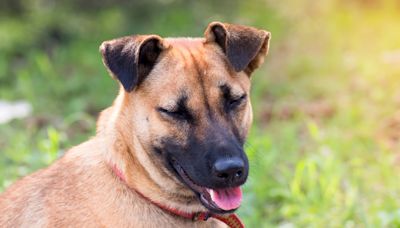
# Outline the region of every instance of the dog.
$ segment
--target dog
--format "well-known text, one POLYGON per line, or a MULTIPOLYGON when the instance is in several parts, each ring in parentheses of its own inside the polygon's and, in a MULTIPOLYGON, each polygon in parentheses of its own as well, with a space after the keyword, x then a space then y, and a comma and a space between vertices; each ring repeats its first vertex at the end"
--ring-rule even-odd
POLYGON ((0 197, 0 227, 227 227, 244 227, 234 212, 240 205, 242 198, 241 186, 246 182, 249 170, 248 160, 243 148, 253 116, 250 100, 250 78, 254 70, 260 66, 268 52, 270 33, 256 28, 212 21, 206 29, 203 38, 162 38, 157 35, 134 35, 103 42, 100 47, 103 62, 111 76, 119 82, 120 90, 112 106, 102 111, 98 119, 96 136, 89 140, 71 149, 49 167, 38 171, 18 181, 7 189, 0 197))

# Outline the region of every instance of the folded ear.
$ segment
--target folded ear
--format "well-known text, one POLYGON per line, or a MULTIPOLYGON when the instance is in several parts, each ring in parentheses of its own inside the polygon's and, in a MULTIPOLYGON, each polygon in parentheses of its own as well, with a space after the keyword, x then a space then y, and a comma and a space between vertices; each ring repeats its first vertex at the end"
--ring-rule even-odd
POLYGON ((165 48, 161 37, 154 35, 139 35, 137 36, 129 36, 103 42, 100 47, 100 51, 102 55, 104 64, 113 77, 119 80, 122 85, 127 92, 130 92, 143 81, 143 80, 152 70, 160 54, 165 48))
POLYGON ((230 24, 218 22, 213 22, 208 25, 205 34, 206 42, 216 42, 221 47, 235 71, 244 71, 249 75, 262 64, 265 57, 268 51, 270 36, 270 32, 269 32, 251 27, 230 24))

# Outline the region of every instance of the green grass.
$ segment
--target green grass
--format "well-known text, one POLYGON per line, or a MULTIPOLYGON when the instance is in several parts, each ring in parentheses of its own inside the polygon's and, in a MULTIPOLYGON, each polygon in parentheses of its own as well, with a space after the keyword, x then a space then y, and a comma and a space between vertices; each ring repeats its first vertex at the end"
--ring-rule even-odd
POLYGON ((206 24, 212 20, 226 20, 266 28, 272 32, 271 50, 264 66, 254 75, 252 96, 255 120, 246 148, 251 164, 249 180, 245 187, 244 203, 239 212, 248 227, 400 227, 400 118, 398 110, 400 103, 399 81, 400 49, 399 11, 390 0, 365 4, 356 1, 349 3, 331 0, 314 3, 303 0, 296 0, 289 5, 284 3, 254 0, 238 2, 223 1, 217 5, 207 1, 203 3, 174 1, 156 4, 155 9, 165 9, 160 13, 152 12, 147 4, 134 5, 139 8, 110 7, 88 12, 59 7, 43 9, 33 7, 27 15, 3 17, 0 24, 0 98, 12 100, 23 99, 33 103, 34 115, 27 119, 13 121, 0 127, 0 191, 17 179, 49 164, 71 146, 83 141, 94 134, 95 123, 98 112, 110 105, 117 92, 117 85, 107 74, 101 62, 98 47, 101 41, 131 33, 156 33, 166 36, 191 35, 200 37, 206 24), (146 11, 146 20, 142 15, 146 11))

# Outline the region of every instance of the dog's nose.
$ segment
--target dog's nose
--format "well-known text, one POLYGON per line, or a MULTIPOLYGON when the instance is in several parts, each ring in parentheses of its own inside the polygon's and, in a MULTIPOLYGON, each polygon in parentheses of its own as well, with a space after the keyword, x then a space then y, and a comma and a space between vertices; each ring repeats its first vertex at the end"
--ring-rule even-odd
POLYGON ((228 158, 220 159, 215 162, 213 166, 213 172, 214 178, 222 182, 226 182, 232 184, 234 184, 241 181, 244 174, 245 165, 243 159, 236 157, 232 158, 228 158))

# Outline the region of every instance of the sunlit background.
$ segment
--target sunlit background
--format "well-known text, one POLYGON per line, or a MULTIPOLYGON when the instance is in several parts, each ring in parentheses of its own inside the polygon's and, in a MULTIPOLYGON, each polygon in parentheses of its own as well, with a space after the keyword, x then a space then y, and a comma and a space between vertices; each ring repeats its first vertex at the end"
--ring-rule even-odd
POLYGON ((376 0, 293 0, 289 1, 255 0, 194 1, 170 0, 132 1, 116 0, 0 0, 0 192, 17 179, 49 164, 71 147, 94 135, 96 119, 100 111, 110 105, 118 90, 117 83, 110 78, 102 64, 98 48, 102 41, 125 35, 154 33, 163 36, 202 36, 204 29, 209 22, 216 20, 255 26, 272 32, 271 50, 263 67, 253 75, 253 104, 256 118, 246 148, 251 164, 251 173, 245 188, 244 203, 238 212, 248 227, 400 227, 400 2, 393 0, 380 1, 376 0))

